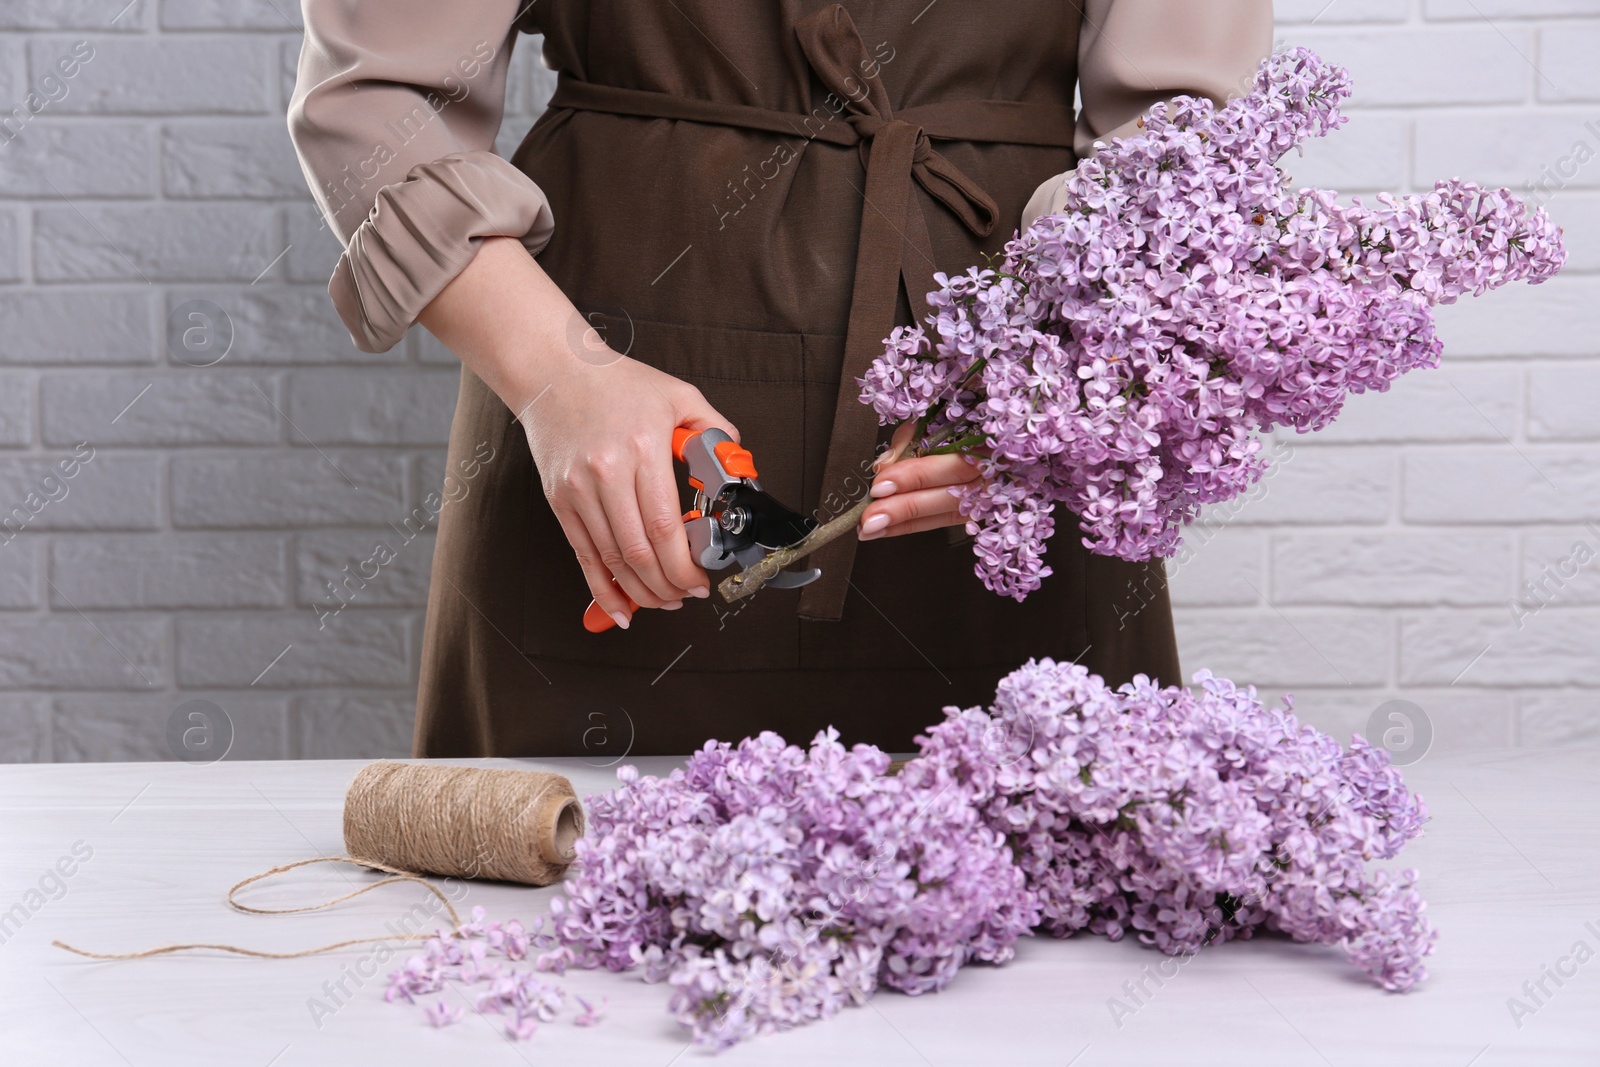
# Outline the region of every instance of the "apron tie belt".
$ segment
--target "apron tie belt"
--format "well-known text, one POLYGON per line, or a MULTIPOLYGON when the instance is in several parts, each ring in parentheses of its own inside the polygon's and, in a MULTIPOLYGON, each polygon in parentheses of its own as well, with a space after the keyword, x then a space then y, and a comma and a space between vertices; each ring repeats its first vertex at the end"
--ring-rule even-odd
MULTIPOLYGON (((993 229, 999 210, 990 196, 931 146, 926 129, 894 114, 877 68, 846 9, 835 3, 798 21, 794 28, 805 56, 825 87, 847 102, 846 118, 862 139, 857 152, 864 152, 865 183, 852 296, 838 390, 821 489, 822 501, 845 499, 840 513, 867 491, 878 434, 877 416, 861 402, 858 378, 865 374, 894 326, 899 284, 903 282, 914 319, 926 311, 925 295, 935 287, 933 250, 927 224, 910 178, 953 212, 972 233, 986 237, 993 229)), ((841 617, 859 539, 848 534, 820 548, 808 562, 822 569, 822 576, 802 589, 797 612, 807 620, 837 621, 841 617)))

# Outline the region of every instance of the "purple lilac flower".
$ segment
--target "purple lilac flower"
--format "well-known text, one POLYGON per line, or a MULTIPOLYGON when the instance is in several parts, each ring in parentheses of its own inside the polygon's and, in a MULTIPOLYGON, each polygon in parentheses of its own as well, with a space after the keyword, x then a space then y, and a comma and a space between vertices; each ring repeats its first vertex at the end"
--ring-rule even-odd
MULTIPOLYGON (((384 998, 392 1002, 398 999, 415 1004, 420 997, 443 991, 449 985, 485 988, 471 999, 478 1013, 505 1015, 505 1034, 514 1040, 529 1040, 541 1024, 556 1020, 567 1004, 567 991, 534 972, 563 970, 571 951, 557 944, 539 955, 531 968, 508 965, 526 961, 532 949, 553 946, 556 938, 543 930, 545 918, 537 918, 530 929, 515 919, 503 923, 487 920, 484 908, 475 907, 469 920, 452 932, 441 931, 425 942, 423 954, 410 956, 400 970, 391 974, 384 998)), ((423 1011, 425 1020, 438 1028, 462 1019, 465 1009, 441 999, 423 1011)), ((598 1022, 602 1014, 581 998, 574 998, 581 1007, 572 1019, 575 1025, 590 1026, 598 1022)))
POLYGON ((1092 552, 1133 560, 1172 555, 1201 505, 1236 498, 1265 473, 1259 435, 1284 425, 1308 433, 1332 422, 1350 393, 1386 390, 1401 373, 1440 362, 1432 307, 1520 280, 1538 285, 1566 262, 1560 228, 1509 193, 1457 180, 1439 182, 1431 193, 1340 206, 1331 190, 1292 189, 1276 161, 1288 151, 1343 124, 1338 104, 1350 94, 1348 74, 1301 47, 1264 60, 1251 93, 1220 108, 1203 98, 1180 97, 1151 107, 1140 133, 1105 145, 1068 176, 1062 212, 1042 217, 1008 244, 998 268, 937 275, 925 326, 897 327, 863 378, 861 397, 885 424, 918 419, 921 440, 951 442, 982 457, 981 478, 960 494, 980 578, 996 592, 1022 600, 1051 570, 1041 563, 1056 504, 1072 510, 1092 552))
POLYGON ((1129 933, 1169 954, 1190 953, 1208 944, 1272 929, 1298 940, 1338 945, 1383 987, 1408 990, 1426 975, 1421 962, 1436 938, 1415 888, 1416 872, 1367 871, 1367 860, 1392 858, 1428 818, 1422 800, 1406 790, 1385 752, 1357 736, 1348 752, 1285 709, 1264 707, 1254 692, 1200 670, 1194 688, 1158 687, 1143 675, 1113 691, 1083 666, 1032 660, 1001 683, 992 709, 946 709, 947 719, 919 739, 923 756, 906 767, 915 780, 922 763, 972 783, 989 824, 1005 832, 1039 904, 1043 929, 1060 937, 1085 929, 1117 939, 1129 933), (973 755, 970 740, 986 718, 1003 723, 1008 734, 1033 738, 1027 758, 990 770, 991 758, 973 755))
POLYGON ((862 1003, 881 984, 913 994, 942 989, 968 961, 1004 962, 1037 918, 1030 894, 999 833, 984 824, 963 783, 947 778, 910 788, 907 779, 886 774, 890 757, 872 746, 843 747, 829 728, 803 750, 767 731, 736 746, 712 741, 666 778, 639 777, 632 767, 619 768, 621 787, 587 802, 592 835, 579 840, 577 858, 552 909, 557 930, 580 966, 643 970, 646 980, 671 983, 670 1009, 704 1047, 723 1048, 745 1038, 831 1016, 846 1005, 862 1003))
POLYGON ((603 1018, 608 1005, 608 999, 603 998, 601 1003, 597 1007, 582 997, 574 997, 580 1006, 580 1010, 573 1020, 574 1024, 580 1026, 591 1026, 596 1024, 603 1018))
POLYGON ((1083 929, 1117 939, 1130 934, 1170 955, 1266 930, 1337 946, 1385 988, 1404 991, 1420 981, 1434 940, 1412 872, 1368 872, 1367 861, 1388 859, 1421 830, 1428 814, 1381 750, 1356 737, 1348 751, 1283 708, 1263 706, 1254 692, 1200 670, 1192 688, 1156 685, 1143 675, 1114 690, 1080 665, 1033 660, 1003 680, 990 708, 945 708, 945 719, 918 739, 920 755, 887 777, 888 756, 872 746, 843 747, 829 728, 803 750, 768 732, 734 746, 712 741, 667 777, 641 777, 632 765, 618 768, 619 787, 588 801, 591 828, 552 908, 554 928, 578 966, 642 971, 645 980, 670 984, 669 1009, 702 1046, 720 1050, 750 1037, 823 1019, 887 986, 911 994, 938 991, 967 963, 1009 961, 1017 938, 1037 929, 1062 937, 1083 929))

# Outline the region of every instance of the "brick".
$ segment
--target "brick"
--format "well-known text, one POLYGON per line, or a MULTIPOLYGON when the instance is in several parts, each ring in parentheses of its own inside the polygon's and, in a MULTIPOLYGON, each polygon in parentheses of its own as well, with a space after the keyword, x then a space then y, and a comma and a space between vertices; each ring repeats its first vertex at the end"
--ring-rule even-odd
POLYGON ((1491 686, 1576 686, 1593 684, 1595 647, 1600 647, 1600 612, 1593 609, 1550 607, 1528 620, 1520 630, 1507 608, 1402 614, 1400 621, 1400 683, 1405 684, 1491 686))
POLYGON ((1554 16, 1592 16, 1600 14, 1592 0, 1424 0, 1424 15, 1431 20, 1529 19, 1554 16))
POLYGON ((248 456, 173 458, 170 471, 174 526, 183 528, 274 527, 386 522, 405 514, 402 468, 397 458, 359 454, 323 454, 307 449, 248 456))
MULTIPOLYGON (((86 696, 63 697, 56 700, 54 717, 55 759, 65 762, 98 762, 131 760, 164 762, 182 758, 169 742, 169 722, 176 714, 182 722, 194 722, 181 708, 192 700, 208 700, 222 710, 232 728, 232 741, 224 760, 281 759, 288 754, 288 699, 253 694, 178 692, 159 695, 127 694, 113 698, 86 696)), ((222 724, 210 724, 214 730, 222 724)))
MULTIPOLYGON (((1355 733, 1381 746, 1383 731, 1403 725, 1385 717, 1381 719, 1382 729, 1369 729, 1375 712, 1390 700, 1401 699, 1416 705, 1426 719, 1426 728, 1431 731, 1431 741, 1421 760, 1443 753, 1505 747, 1510 744, 1515 714, 1513 696, 1509 692, 1460 688, 1414 688, 1353 690, 1341 687, 1332 689, 1304 687, 1292 689, 1294 712, 1301 722, 1309 723, 1347 746, 1355 733)), ((1259 692, 1262 701, 1282 705, 1283 691, 1272 689, 1259 692)))
POLYGON ((268 378, 188 368, 172 373, 156 375, 124 375, 85 377, 76 374, 46 376, 42 382, 43 435, 46 444, 64 446, 87 438, 99 443, 143 446, 207 444, 275 444, 283 438, 280 420, 272 399, 275 384, 268 378))
POLYGON ((405 617, 348 611, 321 628, 309 611, 287 616, 218 618, 189 616, 177 621, 177 672, 179 684, 187 686, 253 687, 260 689, 334 685, 405 687, 414 683, 408 661, 408 626, 405 617))
MULTIPOLYGON (((340 332, 344 346, 351 350, 351 359, 358 355, 371 359, 371 354, 359 353, 332 309, 331 301, 326 292, 326 287, 344 247, 312 200, 307 197, 285 208, 287 232, 291 248, 284 261, 288 278, 291 282, 318 284, 321 297, 340 332)), ((385 362, 393 362, 393 353, 382 355, 385 362)))
POLYGON ((284 122, 277 118, 255 120, 189 121, 164 125, 161 138, 162 186, 165 196, 182 198, 227 197, 292 198, 306 194, 306 184, 284 122))
POLYGON ((0 282, 13 282, 22 279, 23 226, 17 213, 13 211, 0 211, 0 282))
POLYGON ((1504 602, 1509 596, 1515 562, 1510 534, 1385 533, 1364 534, 1283 533, 1273 537, 1271 597, 1280 606, 1295 604, 1396 605, 1432 606, 1442 604, 1478 605, 1504 602))
POLYGON ((70 613, 51 617, 12 618, 0 616, 0 687, 17 689, 38 688, 104 689, 137 691, 165 684, 165 621, 158 619, 133 619, 106 615, 85 617, 70 613))
POLYGON ((1261 531, 1230 529, 1199 525, 1185 531, 1183 544, 1166 564, 1171 600, 1175 607, 1259 604, 1261 592, 1267 588, 1265 575, 1266 537, 1261 531))
POLYGON ((1444 359, 1477 357, 1600 356, 1600 278, 1588 276, 1560 276, 1538 285, 1519 284, 1437 309, 1438 333, 1444 343, 1444 359))
POLYGON ((1261 686, 1332 685, 1381 685, 1389 682, 1389 665, 1393 659, 1393 628, 1386 613, 1287 608, 1283 611, 1228 609, 1193 609, 1177 614, 1175 620, 1185 679, 1204 666, 1219 675, 1261 686))
POLYGON ((1392 442, 1502 441, 1516 432, 1522 370, 1512 365, 1457 364, 1434 369, 1421 370, 1404 375, 1386 392, 1372 392, 1350 396, 1335 422, 1316 433, 1317 444, 1392 442))
MULTIPOLYGON (((204 39, 148 39, 91 41, 95 51, 71 81, 71 91, 50 109, 65 113, 130 114, 201 113, 263 113, 271 110, 275 100, 268 76, 270 42, 236 37, 208 37, 204 39)), ((73 46, 70 38, 31 39, 28 50, 30 74, 35 81, 73 46)))
POLYGON ((1320 24, 1359 22, 1405 22, 1408 13, 1405 5, 1389 0, 1275 0, 1274 7, 1275 22, 1279 25, 1320 24))
MULTIPOLYGON (((3 99, 8 102, 0 111, 0 122, 6 118, 5 110, 13 107, 25 110, 28 89, 25 51, 21 37, 14 36, 0 40, 0 92, 4 93, 3 99)), ((13 116, 13 126, 8 130, 0 125, 0 144, 10 137, 15 135, 17 118, 13 116)))
POLYGON ((1532 625, 1534 618, 1551 605, 1564 606, 1600 603, 1600 525, 1587 528, 1574 526, 1560 532, 1537 532, 1524 535, 1514 593, 1524 625, 1532 625))
POLYGON ((1583 522, 1600 512, 1600 447, 1585 450, 1522 446, 1519 453, 1508 448, 1494 451, 1466 447, 1449 449, 1419 449, 1404 456, 1403 518, 1408 522, 1460 523, 1583 522))
POLYGON ((286 536, 248 533, 200 534, 162 533, 155 535, 102 535, 94 537, 55 537, 50 544, 50 575, 55 588, 50 597, 57 610, 74 603, 78 608, 147 609, 278 607, 285 603, 288 589, 286 536))
POLYGON ((1539 35, 1539 74, 1537 84, 1539 100, 1556 102, 1600 100, 1600 65, 1595 60, 1600 54, 1600 25, 1571 25, 1542 29, 1539 35))
POLYGON ((1533 55, 1533 37, 1520 29, 1497 30, 1490 27, 1453 27, 1379 32, 1369 30, 1303 31, 1293 34, 1296 43, 1304 43, 1325 58, 1350 70, 1354 91, 1348 105, 1355 107, 1409 105, 1515 103, 1527 96, 1528 68, 1518 53, 1533 55))
POLYGON ((1531 747, 1564 746, 1600 746, 1600 708, 1592 692, 1557 692, 1526 694, 1518 699, 1518 725, 1520 745, 1531 747))
POLYGON ((161 512, 159 462, 152 458, 117 457, 96 449, 77 453, 83 457, 72 477, 65 477, 59 464, 73 459, 76 449, 65 449, 53 457, 0 460, 0 541, 12 533, 63 530, 153 529, 159 526, 161 512))
POLYGON ((0 532, 0 609, 13 610, 36 608, 40 603, 40 573, 39 558, 42 547, 36 538, 20 537, 7 541, 5 532, 0 532))
POLYGON ((53 123, 34 120, 0 151, 0 197, 55 200, 59 197, 148 197, 154 193, 154 158, 149 131, 136 123, 53 123))
POLYGON ((395 526, 356 531, 344 530, 311 532, 298 537, 295 551, 296 603, 342 614, 345 607, 398 606, 421 606, 426 603, 435 536, 398 521, 395 526))
POLYGON ((281 3, 277 0, 163 0, 159 24, 165 30, 258 30, 281 31, 301 28, 303 23, 298 5, 281 3))
POLYGON ((415 709, 415 694, 407 691, 398 693, 346 694, 320 694, 299 698, 295 705, 295 752, 298 758, 345 759, 410 758, 415 709))
POLYGON ((1290 186, 1296 188, 1310 186, 1353 192, 1402 189, 1409 177, 1411 120, 1369 111, 1351 112, 1347 125, 1327 137, 1307 142, 1303 157, 1290 153, 1278 163, 1290 176, 1290 186))
POLYGON ((1563 366, 1536 366, 1529 371, 1528 438, 1536 440, 1592 440, 1600 438, 1600 405, 1596 401, 1600 396, 1600 363, 1563 366))
POLYGON ((32 377, 24 374, 10 373, 0 373, 0 447, 25 447, 33 441, 33 400, 34 390, 32 377))
POLYGON ((353 371, 298 371, 290 375, 287 392, 289 416, 298 432, 319 443, 374 444, 441 444, 447 441, 459 382, 459 372, 371 368, 353 371))
POLYGON ((1564 270, 1565 274, 1600 271, 1600 194, 1583 192, 1578 190, 1565 190, 1543 199, 1535 198, 1535 202, 1544 206, 1555 222, 1563 228, 1568 259, 1564 270))
POLYGON ((29 762, 46 762, 52 760, 50 700, 46 697, 31 695, 0 695, 0 762, 7 763, 29 762))
POLYGON ((1600 186, 1600 112, 1590 108, 1580 112, 1558 111, 1466 111, 1462 113, 1423 114, 1417 118, 1415 130, 1415 183, 1422 188, 1431 188, 1436 180, 1455 176, 1489 186, 1505 186, 1524 196, 1534 191, 1537 182, 1550 182, 1552 187, 1593 188, 1600 186))
POLYGON ((34 227, 35 277, 41 281, 211 281, 224 280, 253 281, 283 250, 276 213, 269 206, 228 204, 163 204, 159 205, 44 207, 36 209, 34 227))
POLYGON ((1391 450, 1348 447, 1318 447, 1285 436, 1276 454, 1272 442, 1263 443, 1263 454, 1278 456, 1261 481, 1236 502, 1206 507, 1201 514, 1209 520, 1242 524, 1381 523, 1389 517, 1397 474, 1394 456, 1391 450))
POLYGON ((45 365, 150 363, 154 357, 150 341, 152 310, 145 292, 84 289, 47 292, 0 292, 0 363, 45 365))
POLYGON ((154 6, 153 0, 94 0, 77 0, 69 5, 53 0, 8 0, 0 9, 0 30, 19 30, 89 29, 93 30, 135 32, 142 30, 148 10, 154 6))
POLYGON ((181 288, 168 295, 168 315, 190 300, 208 300, 222 308, 233 331, 233 342, 225 358, 229 364, 366 363, 394 363, 394 354, 366 354, 354 347, 325 290, 299 286, 269 287, 243 287, 231 290, 181 288))

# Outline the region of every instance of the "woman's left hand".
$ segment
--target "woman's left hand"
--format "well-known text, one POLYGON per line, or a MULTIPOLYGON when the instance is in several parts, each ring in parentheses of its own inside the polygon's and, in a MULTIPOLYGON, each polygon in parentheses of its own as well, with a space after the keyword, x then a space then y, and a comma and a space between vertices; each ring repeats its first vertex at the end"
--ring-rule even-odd
MULTIPOLYGON (((864 511, 858 531, 860 541, 905 534, 966 523, 958 508, 958 496, 949 488, 967 484, 981 477, 975 461, 958 453, 897 460, 880 466, 871 488, 871 495, 878 499, 864 511)), ((886 457, 900 454, 908 447, 915 423, 908 421, 896 430, 886 457)))

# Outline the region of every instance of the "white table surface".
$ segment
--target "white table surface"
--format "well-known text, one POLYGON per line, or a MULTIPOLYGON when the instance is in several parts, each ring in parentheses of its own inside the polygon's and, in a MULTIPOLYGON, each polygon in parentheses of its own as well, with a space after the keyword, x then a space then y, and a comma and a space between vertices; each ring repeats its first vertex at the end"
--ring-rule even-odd
MULTIPOLYGON (((1107 1003, 1162 956, 1129 940, 1027 938, 1009 965, 966 967, 945 992, 914 998, 888 991, 821 1024, 754 1040, 716 1058, 725 1064, 1057 1065, 1239 1064, 1440 1067, 1600 1063, 1600 956, 1585 961, 1519 1028, 1506 1002, 1582 942, 1600 954, 1600 749, 1431 755, 1405 772, 1432 809, 1433 821, 1401 858, 1418 868, 1441 939, 1427 984, 1410 995, 1385 994, 1332 950, 1265 939, 1206 948, 1118 1026, 1107 1003)), ((568 971, 568 990, 611 1000, 607 1019, 592 1029, 549 1023, 527 1044, 508 1043, 493 1018, 473 1015, 439 1031, 425 1025, 418 1008, 383 1001, 387 966, 319 1027, 308 1002, 370 948, 281 962, 207 954, 120 962, 87 962, 50 946, 53 937, 99 951, 128 951, 174 941, 223 941, 283 952, 382 930, 427 894, 417 886, 387 887, 327 912, 284 916, 245 915, 227 908, 223 894, 237 879, 289 860, 342 853, 341 802, 358 761, 0 766, 0 909, 8 908, 80 841, 94 852, 66 881, 67 893, 46 903, 0 946, 0 1065, 194 1064, 288 1067, 306 1064, 685 1064, 706 1059, 665 1011, 668 989, 627 974, 568 971)), ((251 901, 293 903, 335 895, 371 876, 344 866, 316 865, 251 901)), ((503 919, 540 914, 556 890, 473 883, 461 902, 503 919)), ((612 787, 615 771, 572 760, 479 762, 559 770, 585 795, 612 787)), ((643 773, 662 773, 676 760, 638 759, 643 773)))

